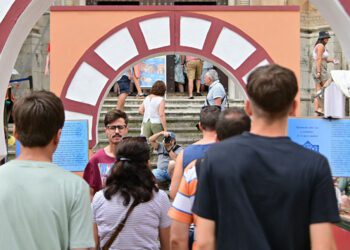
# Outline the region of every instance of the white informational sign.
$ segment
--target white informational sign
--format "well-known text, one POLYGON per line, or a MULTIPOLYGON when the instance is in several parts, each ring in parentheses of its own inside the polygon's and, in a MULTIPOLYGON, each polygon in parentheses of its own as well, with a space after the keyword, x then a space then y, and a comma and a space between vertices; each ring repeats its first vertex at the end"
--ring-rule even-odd
POLYGON ((309 149, 320 153, 327 157, 330 165, 333 176, 340 177, 350 177, 350 120, 346 119, 335 119, 303 118, 289 118, 288 125, 288 134, 291 140, 309 149))

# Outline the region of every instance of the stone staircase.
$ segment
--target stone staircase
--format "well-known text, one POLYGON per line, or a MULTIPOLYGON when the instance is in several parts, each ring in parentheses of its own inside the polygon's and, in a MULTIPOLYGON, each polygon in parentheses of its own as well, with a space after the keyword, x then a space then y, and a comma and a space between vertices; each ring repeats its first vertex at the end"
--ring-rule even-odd
MULTIPOLYGON (((199 139, 201 135, 195 126, 199 120, 199 112, 205 101, 205 97, 195 97, 195 99, 187 99, 187 96, 169 95, 166 100, 166 115, 168 130, 169 131, 175 132, 178 144, 184 147, 194 142, 199 139)), ((141 104, 143 100, 130 96, 126 99, 125 110, 129 117, 129 136, 135 136, 140 135, 141 130, 142 116, 138 112, 138 108, 141 104)), ((99 142, 93 150, 94 152, 108 144, 104 131, 103 119, 107 111, 116 108, 117 98, 118 97, 108 96, 105 100, 100 114, 98 134, 99 142)), ((243 100, 230 100, 230 107, 237 106, 243 106, 243 100)), ((9 150, 9 159, 13 159, 15 155, 15 147, 11 147, 9 150)), ((153 166, 156 160, 156 155, 152 153, 152 158, 151 160, 153 166)), ((9 126, 9 133, 12 134, 12 123, 9 126)))

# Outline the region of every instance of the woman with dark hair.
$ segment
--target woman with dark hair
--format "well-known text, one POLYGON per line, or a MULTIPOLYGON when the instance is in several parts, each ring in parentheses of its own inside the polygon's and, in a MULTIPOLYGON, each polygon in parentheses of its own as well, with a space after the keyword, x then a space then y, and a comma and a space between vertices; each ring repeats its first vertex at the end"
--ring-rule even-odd
POLYGON ((92 206, 95 234, 95 240, 100 243, 100 246, 105 246, 120 223, 127 217, 124 227, 113 241, 109 249, 156 249, 169 250, 169 240, 170 220, 167 215, 170 203, 166 193, 158 189, 149 165, 150 159, 150 151, 145 137, 134 137, 132 138, 125 138, 118 146, 116 154, 117 160, 113 167, 110 175, 107 179, 105 189, 96 193, 92 202, 92 206), (128 217, 125 215, 131 210, 128 217), (135 209, 130 209, 131 205, 135 209))
POLYGON ((321 97, 321 91, 324 86, 326 82, 330 77, 327 71, 327 63, 333 63, 335 64, 340 63, 335 59, 329 58, 329 53, 326 48, 326 44, 328 43, 330 36, 328 32, 324 31, 320 31, 318 39, 315 44, 312 55, 314 60, 312 72, 315 83, 316 93, 316 97, 314 101, 315 107, 315 113, 319 116, 323 116, 323 100, 321 97))
POLYGON ((148 95, 139 108, 139 113, 143 115, 143 121, 142 125, 141 134, 148 138, 154 134, 158 133, 162 131, 167 131, 167 126, 165 112, 165 102, 164 97, 166 90, 166 86, 164 82, 159 80, 155 82, 151 89, 149 97, 148 95))

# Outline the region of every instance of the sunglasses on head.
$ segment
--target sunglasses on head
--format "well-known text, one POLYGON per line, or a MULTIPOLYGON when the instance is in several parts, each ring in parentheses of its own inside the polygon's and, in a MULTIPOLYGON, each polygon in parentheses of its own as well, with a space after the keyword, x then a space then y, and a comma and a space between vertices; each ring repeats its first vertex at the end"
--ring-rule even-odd
POLYGON ((126 136, 122 138, 122 141, 133 140, 139 141, 145 143, 147 143, 147 138, 144 136, 126 136))
POLYGON ((207 111, 212 110, 212 111, 216 110, 214 111, 218 110, 221 111, 221 106, 217 105, 209 105, 207 106, 203 106, 201 109, 201 111, 207 111))

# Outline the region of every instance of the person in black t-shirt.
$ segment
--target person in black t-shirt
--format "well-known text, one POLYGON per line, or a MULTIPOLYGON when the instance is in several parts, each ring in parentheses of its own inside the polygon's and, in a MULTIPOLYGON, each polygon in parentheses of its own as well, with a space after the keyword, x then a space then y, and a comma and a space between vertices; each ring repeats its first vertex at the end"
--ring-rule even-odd
POLYGON ((212 146, 208 151, 201 169, 193 211, 197 216, 197 249, 244 250, 297 250, 312 249, 336 249, 332 231, 332 223, 338 222, 339 218, 334 188, 328 161, 324 156, 295 144, 286 136, 288 115, 294 115, 297 105, 294 99, 298 91, 297 80, 292 71, 277 65, 268 65, 256 69, 248 78, 247 91, 249 98, 245 106, 246 112, 252 118, 251 131, 227 140, 212 146))

